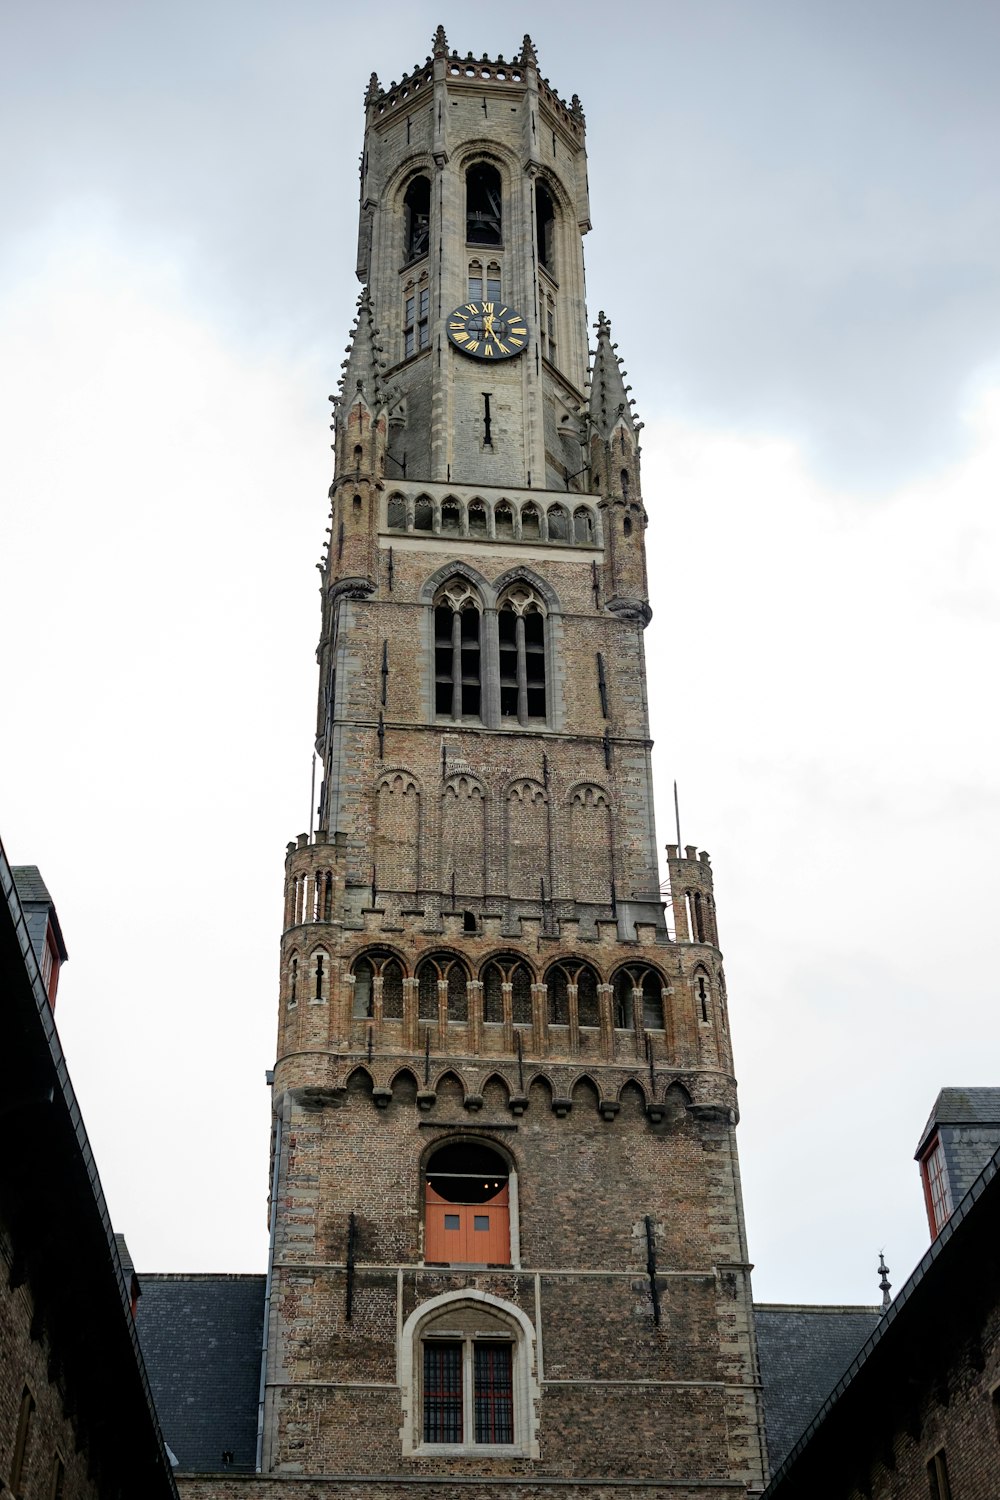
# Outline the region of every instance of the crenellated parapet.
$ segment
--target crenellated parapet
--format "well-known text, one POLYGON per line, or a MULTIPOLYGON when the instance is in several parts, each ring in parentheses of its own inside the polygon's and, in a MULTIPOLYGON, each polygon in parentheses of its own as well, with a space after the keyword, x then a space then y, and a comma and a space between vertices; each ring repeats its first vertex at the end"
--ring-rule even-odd
POLYGON ((383 86, 375 73, 371 76, 364 100, 369 119, 378 119, 411 109, 433 85, 437 76, 458 84, 471 83, 499 91, 521 91, 529 81, 551 111, 557 114, 565 128, 582 142, 585 130, 585 117, 579 97, 575 93, 569 103, 564 101, 548 80, 538 75, 537 56, 530 37, 526 35, 517 54, 508 60, 501 54, 476 56, 470 51, 463 57, 454 49, 449 50, 444 29, 439 27, 433 40, 433 55, 416 64, 399 79, 383 86))

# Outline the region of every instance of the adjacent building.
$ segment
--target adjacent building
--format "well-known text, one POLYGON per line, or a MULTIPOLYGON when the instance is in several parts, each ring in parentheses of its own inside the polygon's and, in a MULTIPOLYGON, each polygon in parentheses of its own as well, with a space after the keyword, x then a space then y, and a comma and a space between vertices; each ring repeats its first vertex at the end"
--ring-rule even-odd
POLYGON ((0 1056, 3 1060, 5 1148, 0 1155, 0 1494, 31 1500, 112 1500, 133 1496, 148 1500, 176 1500, 177 1492, 149 1390, 132 1316, 133 1282, 123 1269, 94 1162, 52 1016, 60 964, 67 957, 54 905, 36 867, 11 868, 0 846, 0 1056))

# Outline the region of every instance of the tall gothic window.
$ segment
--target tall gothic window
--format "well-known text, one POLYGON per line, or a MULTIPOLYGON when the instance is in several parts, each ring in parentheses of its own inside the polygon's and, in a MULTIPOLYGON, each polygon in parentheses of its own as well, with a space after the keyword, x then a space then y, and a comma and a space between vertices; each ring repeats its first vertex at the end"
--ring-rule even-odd
POLYGON ((538 181, 535 188, 536 228, 538 259, 540 265, 551 274, 554 270, 555 252, 554 242, 555 212, 553 200, 548 188, 543 182, 538 181))
POLYGON ((498 624, 501 715, 505 718, 516 718, 519 723, 545 719, 547 710, 546 693, 545 622, 544 608, 534 591, 522 584, 516 584, 506 592, 498 607, 498 624))
POLYGON ((425 274, 417 285, 410 281, 404 289, 403 353, 406 359, 429 346, 429 285, 425 274))
POLYGON ((469 244, 499 247, 502 243, 502 188, 500 174, 495 168, 484 162, 478 162, 469 168, 466 174, 466 208, 467 240, 469 244))
POLYGON ((404 262, 408 263, 426 255, 428 249, 430 209, 430 181, 425 175, 416 176, 409 184, 404 195, 404 262))
POLYGON ((435 673, 435 714, 457 720, 479 718, 481 713, 481 617, 478 599, 463 579, 455 579, 439 592, 434 607, 435 673))

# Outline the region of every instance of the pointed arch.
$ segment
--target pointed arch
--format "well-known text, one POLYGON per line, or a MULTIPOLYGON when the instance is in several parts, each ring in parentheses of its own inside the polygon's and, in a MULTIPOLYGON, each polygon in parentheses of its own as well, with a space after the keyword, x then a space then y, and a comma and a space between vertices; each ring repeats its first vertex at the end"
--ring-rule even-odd
MULTIPOLYGON (((435 1093, 439 1100, 451 1098, 464 1105, 466 1088, 463 1080, 457 1071, 449 1067, 442 1071, 435 1080, 433 1085, 435 1093)), ((434 1143, 439 1145, 443 1143, 434 1143)))
POLYGON ((478 592, 480 603, 490 603, 495 596, 493 587, 481 572, 465 561, 448 561, 437 569, 424 581, 419 593, 420 602, 428 604, 432 603, 440 588, 453 578, 463 578, 470 587, 478 592))
POLYGON ((375 796, 375 864, 377 882, 379 889, 407 893, 415 892, 419 883, 421 807, 420 783, 413 773, 402 767, 386 771, 377 781, 375 796))
POLYGON ((482 1092, 485 1108, 507 1109, 512 1090, 509 1084, 502 1074, 494 1071, 485 1081, 482 1087, 482 1092))
POLYGON ((605 903, 609 897, 610 878, 608 856, 610 851, 612 869, 614 862, 613 825, 610 793, 597 782, 578 782, 568 793, 571 895, 578 901, 605 903))
POLYGON ((443 890, 450 891, 454 885, 456 900, 466 897, 480 897, 484 894, 487 863, 487 788, 480 778, 467 771, 449 775, 442 786, 440 829, 440 885, 443 890))
POLYGON ((404 1066, 394 1074, 390 1081, 393 1097, 393 1103, 408 1104, 415 1103, 419 1085, 413 1071, 404 1066))
POLYGON ((582 1074, 577 1077, 572 1086, 570 1093, 574 1106, 583 1109, 588 1109, 596 1114, 598 1110, 600 1101, 600 1091, 592 1077, 588 1074, 582 1074))
POLYGON ((373 1077, 367 1068, 359 1065, 353 1069, 347 1078, 345 1087, 348 1097, 363 1098, 371 1099, 374 1087, 373 1077))
POLYGON ((551 584, 532 568, 524 564, 519 564, 510 568, 493 581, 493 597, 498 600, 505 591, 518 583, 525 584, 539 594, 550 612, 561 613, 562 609, 559 596, 551 584))
POLYGON ((679 1122, 687 1117, 687 1112, 692 1102, 691 1095, 685 1086, 677 1079, 669 1083, 664 1093, 665 1114, 669 1123, 679 1122))
POLYGON ((504 822, 507 889, 513 898, 540 899, 542 881, 547 878, 549 866, 548 853, 548 795, 542 783, 532 778, 522 777, 512 782, 506 790, 504 801, 504 822))

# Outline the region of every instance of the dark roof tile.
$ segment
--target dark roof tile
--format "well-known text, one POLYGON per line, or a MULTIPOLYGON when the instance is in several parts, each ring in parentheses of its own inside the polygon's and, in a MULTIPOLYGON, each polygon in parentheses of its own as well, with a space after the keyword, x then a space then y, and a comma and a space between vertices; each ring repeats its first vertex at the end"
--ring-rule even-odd
POLYGON ((763 1304, 755 1307, 759 1356, 770 1467, 773 1473, 803 1432, 879 1320, 879 1309, 868 1307, 830 1307, 763 1304))
POLYGON ((255 1467, 265 1279, 264 1275, 143 1275, 136 1322, 148 1374, 166 1443, 175 1455, 180 1472, 219 1472, 224 1468, 223 1453, 232 1453, 231 1470, 249 1472, 255 1467))

